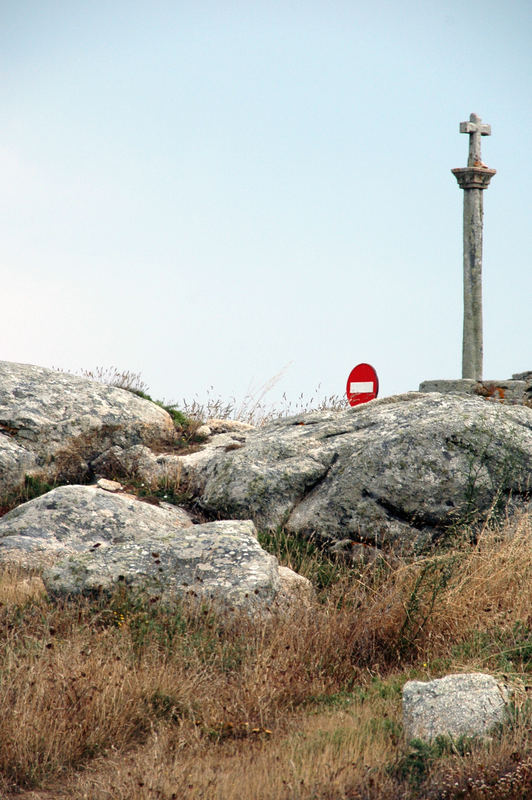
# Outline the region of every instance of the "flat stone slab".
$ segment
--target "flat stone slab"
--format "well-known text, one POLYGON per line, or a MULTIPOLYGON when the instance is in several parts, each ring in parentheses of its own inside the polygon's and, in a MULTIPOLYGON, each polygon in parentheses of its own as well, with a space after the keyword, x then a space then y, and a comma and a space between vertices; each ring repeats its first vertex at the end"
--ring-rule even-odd
POLYGON ((507 380, 486 380, 478 381, 471 379, 452 379, 450 380, 430 380, 422 382, 419 387, 419 392, 438 392, 444 394, 463 394, 476 395, 491 400, 510 403, 521 403, 532 400, 532 381, 511 379, 507 380))
POLYGON ((144 536, 141 541, 131 539, 117 544, 104 544, 97 548, 69 556, 43 572, 44 585, 51 596, 68 596, 112 591, 122 585, 158 599, 165 604, 171 604, 182 598, 191 598, 219 603, 234 608, 248 608, 272 604, 282 587, 276 559, 263 551, 257 540, 254 525, 249 521, 224 521, 208 523, 181 530, 180 535, 161 533, 144 536))
POLYGON ((437 379, 424 381, 419 386, 419 391, 423 393, 428 392, 439 392, 444 394, 448 393, 459 394, 475 394, 474 389, 478 383, 475 379, 437 379))
POLYGON ((489 674, 472 673, 470 674, 455 674, 427 682, 409 681, 403 686, 403 723, 406 740, 419 739, 430 741, 441 735, 456 738, 464 735, 471 736, 486 736, 494 726, 505 721, 509 696, 509 690, 489 674))
POLYGON ((193 526, 179 509, 167 505, 160 507, 143 502, 129 495, 123 495, 88 486, 65 486, 56 489, 15 509, 0 519, 0 562, 44 567, 43 582, 52 597, 109 592, 122 585, 169 603, 186 596, 218 602, 233 608, 253 608, 271 606, 282 589, 295 597, 306 579, 300 578, 297 590, 291 591, 290 585, 293 575, 280 575, 277 559, 264 551, 258 543, 254 526, 250 521, 222 521, 193 526))

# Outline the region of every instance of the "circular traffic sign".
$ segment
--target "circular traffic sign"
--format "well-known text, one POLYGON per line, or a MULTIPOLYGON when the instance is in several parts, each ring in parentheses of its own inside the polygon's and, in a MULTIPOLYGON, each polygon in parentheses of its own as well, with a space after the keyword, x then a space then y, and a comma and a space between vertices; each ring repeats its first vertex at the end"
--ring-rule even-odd
POLYGON ((347 380, 346 392, 349 403, 353 406, 364 403, 376 398, 378 394, 379 384, 377 373, 373 367, 366 363, 362 363, 354 367, 350 373, 347 380))

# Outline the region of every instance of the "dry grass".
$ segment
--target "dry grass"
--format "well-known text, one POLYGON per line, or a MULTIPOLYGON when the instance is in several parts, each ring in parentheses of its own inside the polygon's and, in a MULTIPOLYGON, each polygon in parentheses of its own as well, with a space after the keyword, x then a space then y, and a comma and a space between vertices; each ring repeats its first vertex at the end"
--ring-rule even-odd
POLYGON ((35 586, 35 577, 11 569, 0 579, 0 797, 117 799, 178 798, 285 800, 338 800, 342 798, 527 798, 531 780, 530 709, 524 700, 532 672, 532 571, 530 518, 524 517, 500 530, 485 529, 477 541, 411 564, 349 567, 329 562, 322 556, 289 549, 285 538, 277 548, 283 559, 314 577, 318 590, 315 603, 278 619, 234 621, 218 617, 208 609, 168 612, 121 595, 96 604, 83 601, 52 606, 38 591, 31 600, 19 585, 35 586), (403 740, 401 724, 401 686, 409 677, 428 678, 454 671, 479 669, 505 675, 523 687, 513 724, 488 745, 474 744, 465 751, 416 750, 403 740))
POLYGON ((202 400, 197 397, 192 400, 184 399, 180 406, 186 416, 193 420, 224 419, 233 419, 257 426, 263 425, 275 419, 313 411, 339 410, 349 408, 348 403, 345 395, 339 395, 323 396, 319 385, 310 398, 300 394, 294 402, 283 393, 281 400, 274 403, 268 401, 268 395, 283 376, 285 368, 256 389, 249 391, 241 401, 233 397, 228 401, 215 395, 212 387, 207 393, 206 398, 202 400))
MULTIPOLYGON (((383 731, 380 715, 390 713, 390 704, 384 699, 371 705, 354 700, 349 709, 293 716, 286 730, 239 740, 228 740, 215 746, 200 742, 190 746, 184 746, 185 733, 181 730, 165 726, 151 736, 145 747, 126 759, 116 757, 107 762, 105 770, 105 786, 101 786, 102 772, 96 765, 86 771, 69 787, 67 796, 99 798, 171 798, 192 797, 222 800, 239 800, 244 797, 252 799, 279 800, 288 798, 341 797, 339 793, 353 788, 353 771, 361 771, 365 780, 393 758, 397 741, 391 729, 383 731)), ((382 776, 391 786, 393 781, 382 776)))
POLYGON ((326 397, 320 395, 319 386, 310 400, 302 394, 293 402, 284 393, 279 403, 271 404, 266 401, 265 392, 261 391, 258 395, 251 394, 238 401, 234 398, 228 401, 209 394, 204 401, 197 398, 190 400, 184 399, 180 406, 187 417, 193 420, 204 421, 210 419, 235 419, 259 427, 275 419, 292 416, 313 411, 342 410, 349 407, 345 396, 333 395, 326 397))
MULTIPOLYGON (((143 379, 141 373, 136 373, 129 370, 121 370, 115 366, 103 367, 100 366, 93 369, 82 369, 74 371, 73 373, 100 383, 131 391, 144 393, 148 391, 148 386, 143 379)), ((54 367, 58 371, 70 374, 72 370, 54 367)))

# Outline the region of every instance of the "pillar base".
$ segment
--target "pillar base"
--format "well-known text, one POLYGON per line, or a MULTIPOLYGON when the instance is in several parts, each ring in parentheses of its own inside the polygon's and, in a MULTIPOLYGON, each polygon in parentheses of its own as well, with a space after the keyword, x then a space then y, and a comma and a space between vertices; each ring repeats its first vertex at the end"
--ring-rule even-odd
POLYGON ((478 381, 471 379, 460 379, 450 380, 433 380, 423 381, 419 387, 419 391, 425 393, 436 392, 447 394, 475 395, 494 401, 521 404, 526 403, 527 405, 532 403, 532 379, 526 380, 486 380, 478 381))

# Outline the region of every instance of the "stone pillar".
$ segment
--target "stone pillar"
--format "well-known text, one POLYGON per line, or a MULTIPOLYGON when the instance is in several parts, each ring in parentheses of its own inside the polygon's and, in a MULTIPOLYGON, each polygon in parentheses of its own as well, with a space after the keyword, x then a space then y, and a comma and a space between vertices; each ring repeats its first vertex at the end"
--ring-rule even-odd
POLYGON ((480 145, 481 135, 491 135, 491 127, 482 123, 480 117, 471 113, 469 122, 460 123, 460 132, 470 134, 468 165, 466 168, 457 168, 452 171, 464 193, 463 231, 464 316, 463 327, 462 378, 482 381, 483 345, 482 314, 482 243, 483 221, 483 192, 487 187, 496 170, 490 169, 482 162, 480 145))

